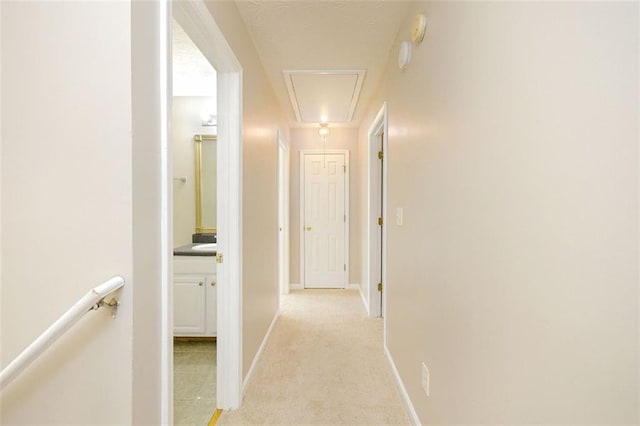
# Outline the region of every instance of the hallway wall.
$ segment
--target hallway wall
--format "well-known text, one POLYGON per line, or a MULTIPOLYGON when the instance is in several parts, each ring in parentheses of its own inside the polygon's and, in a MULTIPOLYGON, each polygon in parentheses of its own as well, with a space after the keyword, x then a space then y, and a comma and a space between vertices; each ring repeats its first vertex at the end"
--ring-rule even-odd
POLYGON ((201 117, 202 111, 215 110, 216 99, 211 97, 193 96, 175 96, 171 99, 173 103, 172 120, 172 166, 174 178, 186 177, 186 182, 173 180, 173 243, 174 247, 192 243, 192 235, 195 231, 196 194, 195 151, 194 134, 212 134, 215 128, 203 126, 201 117))
POLYGON ((271 322, 278 309, 278 210, 277 177, 277 132, 282 130, 285 140, 289 140, 289 130, 283 118, 271 86, 267 79, 254 46, 234 2, 206 2, 208 8, 242 66, 243 92, 243 254, 243 374, 247 373, 271 322))
MULTIPOLYGON (((1 365, 5 366, 53 322, 93 287, 115 275, 123 275, 127 284, 119 295, 122 303, 115 321, 107 309, 90 312, 62 337, 1 393, 1 423, 8 425, 59 424, 132 424, 133 375, 132 312, 133 301, 132 174, 131 5, 127 2, 83 3, 3 2, 1 27, 2 33, 2 215, 1 232, 2 246, 1 365)), ((146 398, 153 400, 153 391, 146 398)))
MULTIPOLYGON (((360 221, 360 210, 359 175, 358 128, 331 128, 331 133, 326 139, 326 149, 345 149, 349 151, 350 159, 350 183, 349 188, 350 192, 349 265, 349 284, 360 284, 360 221)), ((291 132, 290 174, 290 277, 294 284, 302 284, 303 280, 300 274, 300 231, 303 227, 300 223, 300 151, 307 149, 322 149, 322 144, 317 128, 293 128, 291 132)))
POLYGON ((389 107, 388 207, 391 218, 398 207, 404 208, 404 227, 388 222, 387 345, 422 424, 638 424, 639 378, 638 323, 638 107, 639 46, 638 3, 546 3, 428 2, 414 4, 396 41, 383 83, 359 132, 362 154, 368 128, 384 99, 389 107), (429 25, 424 43, 413 47, 412 63, 400 72, 396 63, 399 43, 407 38, 414 13, 425 12, 429 25), (422 361, 430 368, 430 397, 425 396, 420 383, 422 361))

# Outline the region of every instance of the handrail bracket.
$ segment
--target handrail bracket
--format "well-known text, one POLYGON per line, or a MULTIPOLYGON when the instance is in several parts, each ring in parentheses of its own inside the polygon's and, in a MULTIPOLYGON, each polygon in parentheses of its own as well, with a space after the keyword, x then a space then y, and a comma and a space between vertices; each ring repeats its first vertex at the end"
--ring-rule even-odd
POLYGON ((92 310, 97 310, 101 307, 107 307, 111 308, 111 314, 112 318, 116 318, 117 317, 118 307, 119 307, 121 302, 120 301, 117 297, 112 297, 107 303, 104 298, 99 301, 89 309, 92 310))

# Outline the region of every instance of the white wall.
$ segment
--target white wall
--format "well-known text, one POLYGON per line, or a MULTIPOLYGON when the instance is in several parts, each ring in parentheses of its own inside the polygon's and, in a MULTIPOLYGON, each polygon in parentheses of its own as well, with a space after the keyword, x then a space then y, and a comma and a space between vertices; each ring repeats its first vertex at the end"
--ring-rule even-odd
POLYGON ((242 114, 243 128, 243 251, 242 255, 243 269, 243 371, 246 375, 271 322, 278 309, 278 204, 277 181, 277 131, 283 131, 285 140, 289 140, 289 132, 270 84, 265 74, 257 53, 234 2, 208 2, 207 6, 242 66, 243 110, 242 114))
POLYGON ((173 202, 174 246, 179 246, 191 243, 192 235, 195 231, 195 143, 193 139, 195 134, 211 134, 214 128, 202 126, 201 111, 210 110, 215 111, 216 98, 202 97, 173 97, 172 146, 173 173, 175 178, 186 177, 186 182, 173 180, 173 202))
POLYGON ((362 148, 369 124, 385 98, 389 105, 388 206, 391 217, 397 207, 404 207, 404 227, 391 223, 388 230, 387 343, 422 424, 638 424, 638 116, 638 3, 577 3, 436 2, 414 4, 394 46, 382 86, 359 133, 362 148), (413 60, 406 71, 398 71, 396 60, 399 42, 407 38, 414 13, 425 11, 429 24, 425 41, 413 50, 413 60), (420 387, 420 363, 424 361, 430 369, 430 398, 420 387))
MULTIPOLYGON (((302 284, 302 278, 300 274, 300 232, 301 228, 300 219, 300 151, 307 149, 322 149, 323 144, 316 128, 293 128, 291 132, 290 171, 290 276, 294 284, 302 284)), ((326 149, 344 149, 350 151, 350 217, 349 283, 354 284, 360 284, 360 209, 360 198, 358 180, 359 175, 358 128, 331 128, 331 132, 326 141, 326 149)))
MULTIPOLYGON (((3 105, 3 78, 2 65, 3 61, 2 54, 3 33, 0 26, 0 307, 3 307, 3 300, 2 296, 3 292, 3 272, 2 263, 3 261, 2 240, 1 236, 3 211, 2 207, 3 203, 2 191, 3 185, 2 159, 3 131, 2 125, 3 117, 2 111, 3 105)), ((2 340, 0 337, 0 366, 6 365, 5 357, 3 356, 1 348, 2 344, 2 340)), ((3 22, 3 7, 0 1, 0 23, 3 22)), ((0 331, 3 331, 3 316, 0 312, 0 331)), ((3 406, 0 399, 0 422, 2 417, 3 406)))
MULTIPOLYGON (((3 175, 2 170, 2 139, 3 141, 2 124, 3 119, 2 110, 3 104, 2 100, 3 98, 2 59, 3 33, 0 26, 0 307, 3 307, 3 300, 2 296, 3 292, 3 271, 2 264, 3 260, 2 249, 2 240, 1 236, 3 211, 2 208, 3 202, 2 179, 3 175)), ((2 344, 2 340, 0 337, 0 366, 6 365, 5 357, 3 356, 1 348, 2 344)), ((2 22, 3 16, 3 7, 0 1, 0 23, 2 22)), ((0 331, 3 331, 3 316, 0 312, 0 331)), ((2 418, 3 405, 0 398, 0 423, 2 418)))
MULTIPOLYGON (((164 186, 172 185, 165 174, 168 148, 167 142, 170 113, 159 106, 169 101, 170 94, 161 89, 169 87, 168 75, 161 70, 168 69, 170 58, 163 54, 170 42, 168 35, 160 36, 169 27, 171 15, 163 9, 163 2, 131 2, 131 58, 132 121, 133 135, 132 144, 133 260, 133 278, 130 283, 133 293, 133 350, 132 367, 133 371, 132 396, 132 425, 145 424, 156 425, 166 423, 171 416, 172 404, 162 404, 171 398, 171 382, 166 380, 172 359, 172 309, 164 313, 164 306, 171 306, 167 301, 170 290, 170 244, 167 226, 171 226, 171 201, 166 199, 164 186)), ((103 383, 102 391, 116 391, 103 383)))
POLYGON ((127 285, 120 295, 122 303, 117 319, 112 319, 108 310, 89 313, 2 393, 2 423, 7 425, 60 424, 132 424, 132 274, 133 270, 132 233, 131 5, 126 2, 80 3, 14 2, 2 4, 2 264, 2 362, 3 367, 90 288, 117 274, 125 277, 127 285))

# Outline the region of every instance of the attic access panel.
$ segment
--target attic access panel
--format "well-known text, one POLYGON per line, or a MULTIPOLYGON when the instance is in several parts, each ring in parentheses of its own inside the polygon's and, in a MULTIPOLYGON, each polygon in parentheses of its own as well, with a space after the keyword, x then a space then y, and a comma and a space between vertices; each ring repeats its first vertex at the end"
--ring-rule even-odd
POLYGON ((351 121, 357 104, 365 74, 365 70, 285 70, 283 72, 293 109, 298 122, 309 123, 327 122, 338 123, 351 121))

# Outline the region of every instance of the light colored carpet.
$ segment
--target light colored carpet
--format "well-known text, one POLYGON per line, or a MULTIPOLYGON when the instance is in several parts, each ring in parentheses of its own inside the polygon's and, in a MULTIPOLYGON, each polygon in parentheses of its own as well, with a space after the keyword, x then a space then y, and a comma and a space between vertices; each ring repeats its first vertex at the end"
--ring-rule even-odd
POLYGON ((297 425, 410 425, 409 420, 382 349, 382 319, 367 318, 358 292, 341 290, 301 290, 282 297, 281 312, 246 392, 242 409, 222 413, 218 425, 256 425, 260 424, 297 425))

